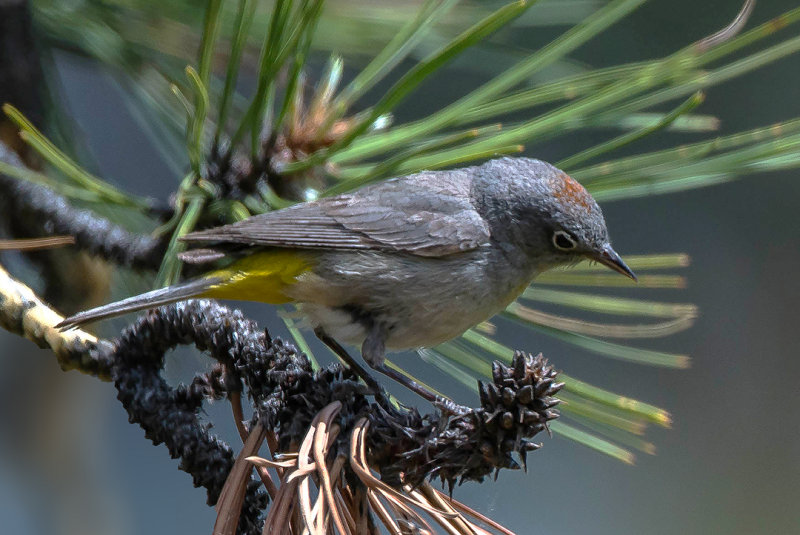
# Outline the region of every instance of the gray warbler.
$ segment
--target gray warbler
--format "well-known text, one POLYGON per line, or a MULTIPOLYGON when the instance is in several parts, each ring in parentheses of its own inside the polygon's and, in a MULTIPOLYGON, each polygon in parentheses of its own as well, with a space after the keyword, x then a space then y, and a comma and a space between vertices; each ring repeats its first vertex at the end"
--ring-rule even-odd
POLYGON ((187 234, 182 239, 193 247, 180 255, 183 261, 209 267, 201 277, 85 311, 64 320, 59 327, 68 328, 103 318, 195 297, 206 297, 274 303, 294 303, 315 333, 373 386, 377 385, 337 342, 361 345, 363 359, 371 366, 431 400, 437 399, 430 391, 385 365, 385 351, 434 346, 453 338, 504 309, 543 271, 589 258, 635 280, 635 275, 611 246, 603 214, 593 197, 576 181, 547 162, 526 158, 499 158, 477 166, 441 171, 425 171, 368 185, 350 193, 325 198, 250 217, 236 223, 187 234))

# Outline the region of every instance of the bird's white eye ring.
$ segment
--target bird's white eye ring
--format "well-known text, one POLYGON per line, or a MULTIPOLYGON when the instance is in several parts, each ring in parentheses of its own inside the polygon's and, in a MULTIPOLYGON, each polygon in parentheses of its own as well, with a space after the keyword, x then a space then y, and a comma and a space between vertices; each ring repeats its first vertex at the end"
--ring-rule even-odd
POLYGON ((553 233, 552 240, 554 246, 558 249, 564 251, 568 251, 572 250, 576 248, 577 244, 573 238, 566 232, 562 230, 558 230, 553 233))

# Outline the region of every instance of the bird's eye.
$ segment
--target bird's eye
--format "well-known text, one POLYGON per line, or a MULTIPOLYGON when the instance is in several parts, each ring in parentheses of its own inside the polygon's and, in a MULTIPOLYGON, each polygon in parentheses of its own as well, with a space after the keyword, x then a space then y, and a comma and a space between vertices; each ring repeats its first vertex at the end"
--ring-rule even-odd
POLYGON ((559 231, 555 231, 552 237, 552 241, 555 247, 560 250, 567 251, 575 249, 577 245, 574 239, 566 232, 562 230, 557 230, 559 231))

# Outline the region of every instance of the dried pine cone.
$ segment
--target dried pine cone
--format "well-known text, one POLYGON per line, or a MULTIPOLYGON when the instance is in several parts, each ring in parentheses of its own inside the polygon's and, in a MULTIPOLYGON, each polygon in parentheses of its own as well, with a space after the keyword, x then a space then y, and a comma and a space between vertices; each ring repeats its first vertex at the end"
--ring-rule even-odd
POLYGON ((526 452, 538 449, 542 445, 533 441, 532 437, 547 428, 547 422, 558 417, 558 412, 553 408, 561 401, 554 397, 564 384, 556 382, 557 373, 541 354, 534 356, 518 351, 514 354, 511 366, 507 366, 497 361, 493 362, 493 384, 479 382, 479 391, 483 410, 481 415, 485 438, 481 445, 481 453, 494 465, 514 468, 516 464, 511 455, 512 451, 518 453, 525 467, 526 452))
POLYGON ((437 476, 451 487, 466 480, 482 481, 484 477, 500 468, 521 468, 516 455, 524 468, 527 452, 541 447, 531 439, 538 433, 547 428, 547 422, 559 416, 554 407, 560 401, 553 397, 564 384, 556 382, 556 372, 541 355, 534 356, 516 351, 511 367, 495 362, 493 369, 493 384, 479 383, 482 407, 455 415, 421 416, 415 410, 393 415, 382 411, 372 415, 372 465, 380 467, 383 480, 393 485, 404 483, 416 485, 428 477, 437 476))

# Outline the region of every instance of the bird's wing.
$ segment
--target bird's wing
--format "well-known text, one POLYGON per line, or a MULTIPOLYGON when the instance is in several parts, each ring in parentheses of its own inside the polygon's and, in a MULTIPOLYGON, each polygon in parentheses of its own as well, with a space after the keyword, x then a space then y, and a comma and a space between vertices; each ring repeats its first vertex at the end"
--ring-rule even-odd
POLYGON ((349 194, 327 198, 252 217, 233 224, 188 234, 182 239, 195 243, 241 244, 251 245, 305 248, 387 250, 434 257, 447 255, 474 249, 489 242, 489 227, 472 205, 467 195, 457 187, 427 187, 424 182, 392 180, 349 194))

